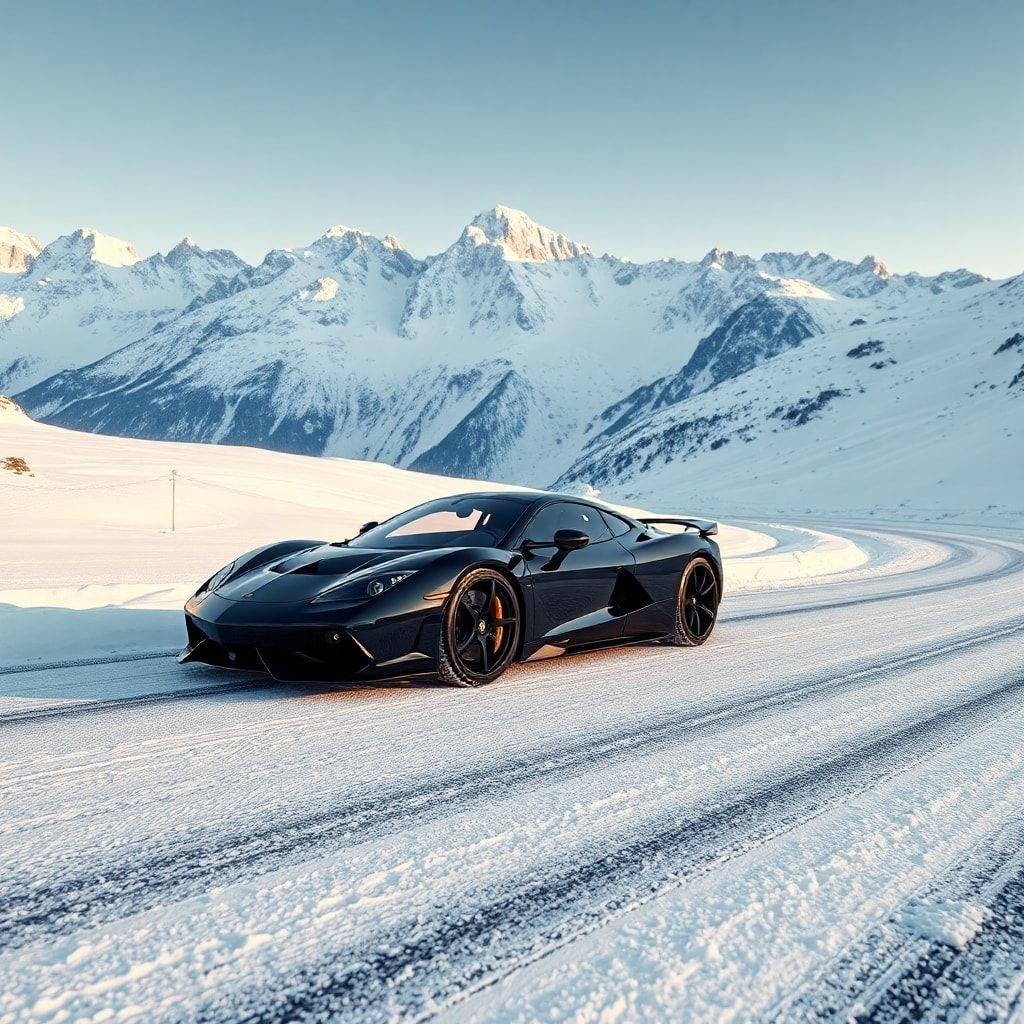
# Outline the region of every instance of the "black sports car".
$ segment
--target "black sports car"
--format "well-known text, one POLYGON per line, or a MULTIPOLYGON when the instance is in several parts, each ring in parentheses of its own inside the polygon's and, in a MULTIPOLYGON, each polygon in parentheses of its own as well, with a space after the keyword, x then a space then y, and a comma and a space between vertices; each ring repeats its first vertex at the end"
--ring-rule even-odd
POLYGON ((452 685, 475 686, 493 681, 512 663, 619 644, 656 640, 682 646, 702 645, 714 628, 722 587, 722 566, 714 522, 682 517, 634 518, 588 499, 541 492, 472 493, 430 501, 383 522, 366 523, 356 538, 337 542, 291 540, 265 546, 240 557, 211 577, 185 605, 188 645, 178 659, 226 667, 264 670, 281 681, 318 681, 435 675, 452 685))

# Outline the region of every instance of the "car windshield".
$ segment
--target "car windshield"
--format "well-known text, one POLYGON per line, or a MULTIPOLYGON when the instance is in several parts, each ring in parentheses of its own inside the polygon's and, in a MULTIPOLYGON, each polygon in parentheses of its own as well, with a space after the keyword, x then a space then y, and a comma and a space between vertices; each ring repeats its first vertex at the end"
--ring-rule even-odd
POLYGON ((454 497, 435 500, 416 507, 364 532, 349 542, 350 547, 381 549, 424 550, 432 548, 494 546, 500 543, 518 519, 522 511, 522 504, 512 500, 488 497, 454 497))

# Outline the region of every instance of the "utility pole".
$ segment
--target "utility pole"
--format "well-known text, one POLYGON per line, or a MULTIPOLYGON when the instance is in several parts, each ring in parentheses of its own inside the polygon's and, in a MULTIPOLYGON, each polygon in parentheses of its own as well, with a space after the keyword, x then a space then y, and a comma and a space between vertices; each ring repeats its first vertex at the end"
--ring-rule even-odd
POLYGON ((172 507, 171 512, 171 532, 175 533, 176 500, 176 469, 171 469, 171 476, 172 507))

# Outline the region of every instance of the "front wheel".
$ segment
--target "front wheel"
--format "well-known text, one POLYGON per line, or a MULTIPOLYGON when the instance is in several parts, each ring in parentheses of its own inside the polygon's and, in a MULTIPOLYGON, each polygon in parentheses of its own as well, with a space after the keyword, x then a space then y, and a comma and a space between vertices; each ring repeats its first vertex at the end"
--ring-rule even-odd
POLYGON ((681 578, 674 631, 666 641, 677 646, 697 646, 703 644, 710 636, 716 622, 719 599, 719 590, 717 578, 709 561, 701 556, 696 556, 688 563, 681 578))
POLYGON ((444 683, 465 687, 481 686, 492 681, 502 674, 514 658, 519 643, 521 620, 519 605, 515 592, 506 577, 492 569, 482 568, 471 571, 457 584, 449 598, 442 625, 438 659, 438 676, 444 683))

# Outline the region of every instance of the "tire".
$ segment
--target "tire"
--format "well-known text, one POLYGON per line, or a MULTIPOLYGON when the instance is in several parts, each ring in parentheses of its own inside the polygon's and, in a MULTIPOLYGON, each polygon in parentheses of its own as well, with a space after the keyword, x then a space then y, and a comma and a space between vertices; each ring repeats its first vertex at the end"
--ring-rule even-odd
POLYGON ((485 685, 497 679, 514 659, 519 646, 521 630, 521 610, 514 586, 502 573, 492 569, 481 568, 470 571, 456 584, 445 607, 439 643, 438 676, 442 682, 459 687, 475 687, 485 685))
POLYGON ((687 647, 700 646, 708 640, 715 626, 720 598, 718 579, 710 562, 702 556, 696 556, 687 563, 681 578, 679 587, 674 631, 666 638, 666 642, 674 646, 687 647))

